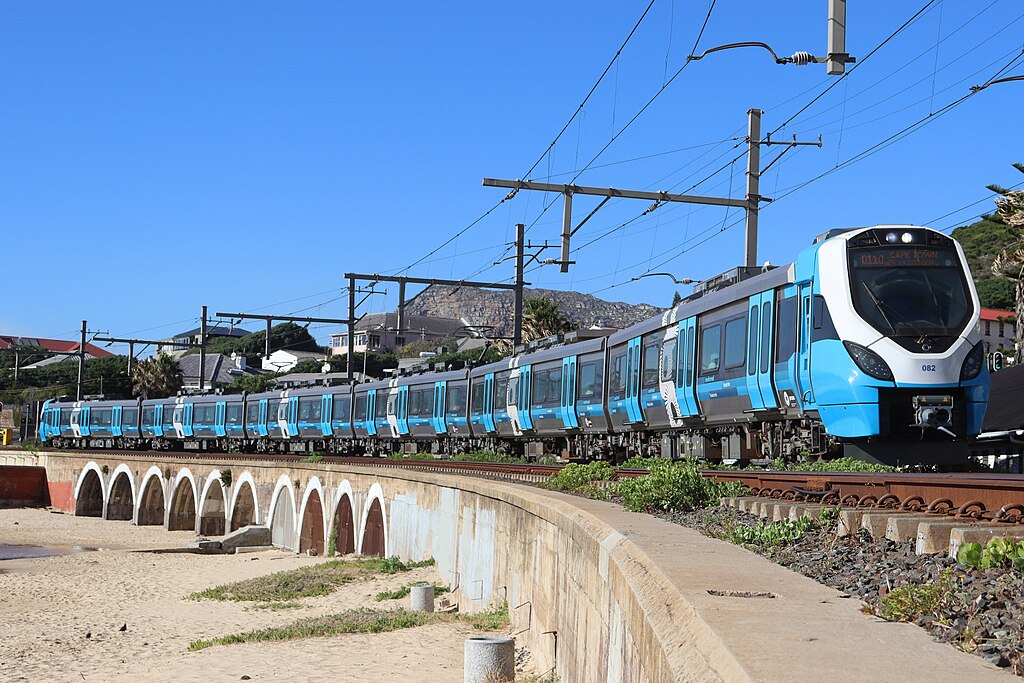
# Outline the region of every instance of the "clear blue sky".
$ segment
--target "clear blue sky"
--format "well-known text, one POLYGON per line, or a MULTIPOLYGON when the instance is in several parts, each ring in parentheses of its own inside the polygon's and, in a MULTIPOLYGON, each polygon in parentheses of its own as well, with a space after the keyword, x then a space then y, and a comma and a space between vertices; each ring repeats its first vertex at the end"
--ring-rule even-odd
MULTIPOLYGON (((162 337, 193 325, 201 308, 345 317, 344 271, 393 272, 412 263, 490 208, 504 191, 480 186, 482 176, 518 178, 524 174, 572 114, 643 11, 647 2, 554 3, 526 1, 519 3, 5 2, 0 10, 0 232, 4 244, 0 333, 73 338, 82 318, 112 334, 162 337)), ((904 139, 795 192, 761 212, 760 259, 783 264, 829 226, 929 222, 943 229, 992 208, 989 200, 933 221, 987 195, 983 185, 1024 181, 1009 165, 1024 159, 1020 122, 1024 83, 1005 83, 981 92, 904 139)), ((793 149, 762 178, 762 194, 775 198, 968 93, 1024 49, 1024 8, 1017 0, 940 1, 778 135, 823 136, 824 148, 793 149)), ((766 132, 776 128, 831 82, 821 66, 776 66, 762 50, 734 50, 693 62, 577 181, 581 184, 741 196, 746 162, 729 138, 744 135, 747 108, 762 107, 766 132), (725 164, 726 168, 694 188, 693 184, 725 164)), ((683 277, 705 278, 741 262, 742 214, 709 207, 670 204, 582 250, 570 275, 549 266, 530 275, 536 285, 595 293, 607 299, 668 305, 674 288, 666 278, 620 284, 678 253, 662 268, 683 277)), ((708 8, 707 1, 657 0, 617 63, 532 178, 566 182, 607 143, 685 60, 708 8)), ((561 203, 540 215, 550 197, 525 191, 410 273, 438 277, 509 278, 511 262, 479 272, 499 255, 516 222, 535 223, 529 238, 557 240, 561 203)), ((718 0, 700 48, 741 40, 767 41, 781 54, 825 50, 825 0, 760 3, 718 0)), ((923 6, 924 2, 850 2, 848 51, 861 58, 923 6)), ((644 211, 642 201, 611 201, 576 235, 580 245, 644 211)), ((372 311, 395 305, 396 291, 372 298, 372 311)), ((598 200, 577 197, 576 214, 581 219, 598 200)), ((312 328, 322 341, 332 330, 312 328)))

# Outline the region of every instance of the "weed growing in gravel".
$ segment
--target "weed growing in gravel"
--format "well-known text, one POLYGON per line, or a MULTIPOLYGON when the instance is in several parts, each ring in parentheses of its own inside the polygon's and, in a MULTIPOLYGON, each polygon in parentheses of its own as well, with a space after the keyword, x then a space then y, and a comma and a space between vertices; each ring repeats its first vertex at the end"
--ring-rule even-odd
MULTIPOLYGON (((410 594, 412 586, 418 584, 408 584, 400 588, 395 590, 379 592, 374 599, 379 602, 386 600, 402 599, 410 594)), ((447 586, 434 585, 434 595, 444 594, 449 592, 450 588, 447 586)))
POLYGON ((594 482, 607 481, 613 478, 616 470, 608 463, 600 460, 585 464, 570 463, 566 465, 557 473, 551 476, 543 486, 548 489, 553 490, 586 495, 591 498, 606 499, 610 496, 607 489, 597 486, 594 482))
POLYGON ((960 564, 977 569, 999 568, 1008 569, 1012 568, 1019 572, 1024 572, 1024 541, 1015 541, 1011 539, 993 538, 984 546, 977 543, 970 543, 962 545, 957 554, 957 560, 960 564))
POLYGON ((958 594, 959 584, 949 569, 941 574, 937 580, 918 585, 911 584, 891 591, 879 599, 875 605, 868 605, 863 608, 866 613, 874 614, 888 621, 903 622, 913 622, 924 617, 935 616, 952 608, 965 607, 961 605, 962 599, 958 594))
POLYGON ((626 509, 636 512, 663 512, 686 511, 717 504, 721 497, 741 496, 745 488, 740 482, 723 482, 703 477, 700 472, 700 464, 693 459, 679 461, 662 460, 651 464, 648 475, 621 481, 614 486, 613 494, 619 498, 626 509))
POLYGON ((206 599, 224 601, 283 602, 305 597, 314 597, 328 594, 343 584, 377 574, 393 574, 415 568, 434 565, 433 559, 406 564, 396 557, 382 558, 339 559, 293 570, 285 571, 216 587, 192 594, 187 598, 194 600, 206 599))

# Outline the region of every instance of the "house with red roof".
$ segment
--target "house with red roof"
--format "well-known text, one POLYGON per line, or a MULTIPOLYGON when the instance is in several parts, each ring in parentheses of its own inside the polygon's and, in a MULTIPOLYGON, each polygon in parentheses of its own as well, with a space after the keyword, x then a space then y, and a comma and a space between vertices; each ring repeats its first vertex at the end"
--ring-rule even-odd
POLYGON ((1016 317, 1014 312, 987 308, 981 308, 980 323, 984 346, 986 353, 1002 350, 1004 352, 1013 351, 1015 347, 1014 339, 1016 323, 1016 317))
MULTIPOLYGON (((80 342, 49 339, 24 337, 11 335, 0 335, 0 349, 9 349, 14 348, 23 349, 29 353, 35 352, 41 354, 51 353, 60 355, 54 356, 52 360, 58 362, 80 351, 80 342)), ((87 342, 85 346, 85 357, 90 358, 100 358, 113 355, 111 352, 87 342)))

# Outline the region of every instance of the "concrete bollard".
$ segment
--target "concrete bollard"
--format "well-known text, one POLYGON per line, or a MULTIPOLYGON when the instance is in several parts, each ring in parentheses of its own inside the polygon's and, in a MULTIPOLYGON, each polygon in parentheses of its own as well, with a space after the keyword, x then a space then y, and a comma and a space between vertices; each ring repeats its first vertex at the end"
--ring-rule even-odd
POLYGON ((434 612, 434 585, 422 584, 420 585, 412 585, 410 588, 410 603, 411 611, 418 612, 434 612))
POLYGON ((474 637, 465 639, 464 648, 464 683, 512 683, 515 679, 515 639, 511 637, 474 637))

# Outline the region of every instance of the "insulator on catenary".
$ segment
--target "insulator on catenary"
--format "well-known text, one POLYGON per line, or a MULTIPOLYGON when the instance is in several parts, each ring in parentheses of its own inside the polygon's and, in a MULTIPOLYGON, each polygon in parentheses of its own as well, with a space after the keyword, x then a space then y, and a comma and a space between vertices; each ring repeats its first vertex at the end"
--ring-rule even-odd
POLYGON ((800 65, 805 65, 811 63, 817 63, 817 59, 809 52, 796 52, 790 58, 793 64, 800 65))

